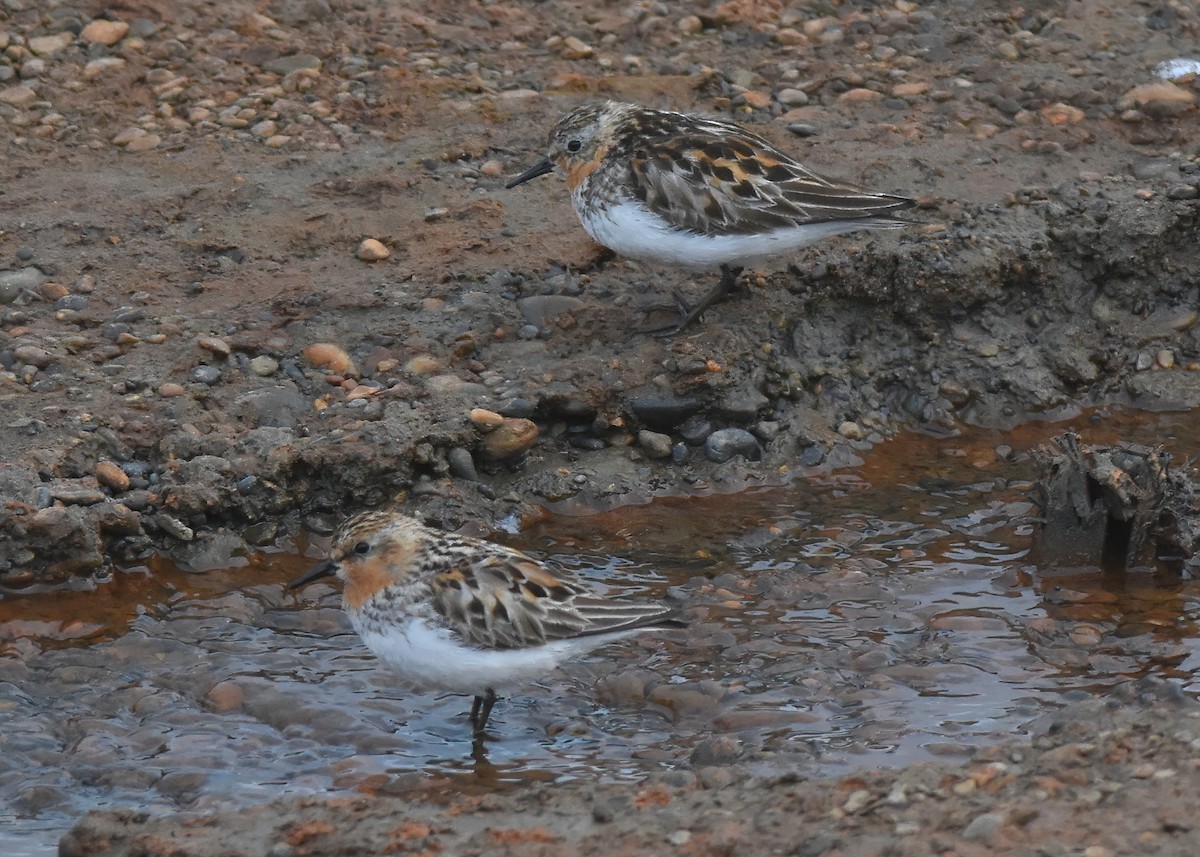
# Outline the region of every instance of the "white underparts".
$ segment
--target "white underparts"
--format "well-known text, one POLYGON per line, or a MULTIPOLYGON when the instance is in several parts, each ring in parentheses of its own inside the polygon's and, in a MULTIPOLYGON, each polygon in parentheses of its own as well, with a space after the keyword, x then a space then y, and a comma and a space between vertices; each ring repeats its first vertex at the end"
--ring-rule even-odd
POLYGON ((488 688, 497 690, 522 684, 550 673, 559 662, 636 631, 626 631, 556 641, 521 649, 486 649, 465 645, 447 629, 418 618, 408 617, 382 632, 377 628, 366 628, 352 616, 352 621, 365 645, 412 684, 426 688, 481 696, 488 688))
POLYGON ((903 225, 896 221, 863 219, 812 223, 755 234, 733 235, 705 235, 673 227, 640 202, 630 200, 600 208, 584 206, 576 195, 575 209, 584 228, 595 241, 627 258, 695 269, 713 269, 723 264, 749 265, 792 252, 821 239, 842 233, 903 225))

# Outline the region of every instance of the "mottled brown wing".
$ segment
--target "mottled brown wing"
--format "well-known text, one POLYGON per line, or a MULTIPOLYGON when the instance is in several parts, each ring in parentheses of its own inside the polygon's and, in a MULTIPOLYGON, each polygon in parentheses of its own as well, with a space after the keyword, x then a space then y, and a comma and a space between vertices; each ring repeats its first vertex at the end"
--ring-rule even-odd
POLYGON ((449 621, 467 641, 479 645, 501 648, 520 648, 576 635, 588 628, 588 622, 573 606, 574 599, 583 591, 577 585, 560 580, 531 558, 516 551, 499 550, 490 544, 487 550, 468 557, 466 561, 436 575, 433 580, 435 610, 449 621))
POLYGON ((577 584, 561 580, 535 560, 517 551, 501 550, 490 544, 487 550, 434 576, 434 607, 471 644, 500 648, 521 648, 556 640, 658 625, 666 627, 680 626, 675 610, 657 603, 607 599, 585 594, 585 590, 577 584))
MULTIPOLYGON (((911 207, 914 201, 900 196, 872 193, 847 184, 836 183, 815 174, 762 139, 731 125, 710 120, 695 121, 685 132, 658 138, 634 146, 628 163, 638 199, 675 226, 708 235, 745 234, 818 222, 881 219, 888 213, 911 207)), ((900 225, 896 220, 872 225, 900 225)))

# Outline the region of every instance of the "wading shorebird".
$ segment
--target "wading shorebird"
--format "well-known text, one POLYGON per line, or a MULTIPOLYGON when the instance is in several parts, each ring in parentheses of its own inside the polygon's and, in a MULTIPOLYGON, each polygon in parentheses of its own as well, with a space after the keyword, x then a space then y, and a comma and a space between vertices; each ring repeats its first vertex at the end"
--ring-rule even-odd
POLYGON ((536 560, 516 550, 479 539, 441 532, 401 514, 369 512, 346 521, 336 534, 330 556, 288 587, 292 589, 332 574, 344 583, 343 602, 352 624, 366 646, 414 685, 475 696, 470 717, 478 737, 484 732, 498 691, 543 676, 562 661, 640 631, 684 627, 677 609, 664 604, 611 598, 589 593, 579 584, 561 579, 536 560))

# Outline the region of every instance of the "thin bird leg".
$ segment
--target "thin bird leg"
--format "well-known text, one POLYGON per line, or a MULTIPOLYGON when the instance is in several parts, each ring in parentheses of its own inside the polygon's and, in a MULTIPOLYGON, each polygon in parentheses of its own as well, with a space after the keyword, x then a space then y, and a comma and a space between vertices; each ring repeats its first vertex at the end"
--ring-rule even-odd
POLYGON ((476 696, 473 703, 470 721, 474 724, 475 735, 479 735, 484 732, 497 696, 492 688, 488 688, 482 697, 476 696))
POLYGON ((677 297, 683 317, 669 333, 679 333, 702 315, 711 305, 724 296, 734 288, 743 269, 742 267, 732 267, 726 264, 721 265, 722 276, 718 284, 703 297, 695 307, 688 308, 686 304, 677 297))

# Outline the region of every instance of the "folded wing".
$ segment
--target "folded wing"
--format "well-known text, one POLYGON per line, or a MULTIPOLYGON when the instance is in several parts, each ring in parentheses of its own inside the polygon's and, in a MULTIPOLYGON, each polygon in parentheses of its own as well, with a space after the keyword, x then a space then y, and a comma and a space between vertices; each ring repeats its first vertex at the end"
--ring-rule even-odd
POLYGON ((677 227, 708 235, 731 235, 753 233, 829 221, 878 220, 865 226, 887 227, 907 224, 887 218, 888 214, 911 207, 914 201, 904 197, 872 192, 821 177, 773 147, 770 143, 733 125, 710 120, 696 120, 682 133, 655 138, 635 147, 628 162, 639 200, 677 227))
POLYGON ((492 548, 436 575, 433 581, 435 610, 451 622, 468 642, 483 646, 506 648, 521 648, 569 638, 619 632, 658 625, 678 625, 674 610, 659 603, 604 599, 587 595, 581 586, 559 579, 534 560, 516 551, 497 552, 492 548))

